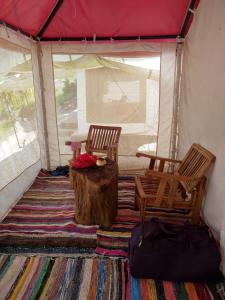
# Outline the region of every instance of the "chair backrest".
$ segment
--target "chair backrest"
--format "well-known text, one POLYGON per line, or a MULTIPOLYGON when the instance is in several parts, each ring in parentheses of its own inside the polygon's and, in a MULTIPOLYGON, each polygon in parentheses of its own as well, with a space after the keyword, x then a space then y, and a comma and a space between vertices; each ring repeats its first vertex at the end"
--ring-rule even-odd
MULTIPOLYGON (((182 161, 177 171, 178 174, 183 176, 198 177, 200 178, 204 176, 207 171, 212 163, 215 161, 216 157, 209 151, 203 147, 199 144, 194 143, 191 147, 182 161)), ((195 187, 197 183, 194 181, 190 181, 186 182, 181 182, 181 183, 187 192, 189 192, 195 187)))
POLYGON ((88 150, 93 150, 98 151, 105 150, 107 146, 114 145, 112 144, 117 144, 119 141, 121 131, 121 127, 104 126, 96 125, 90 125, 87 140, 87 146, 88 150))

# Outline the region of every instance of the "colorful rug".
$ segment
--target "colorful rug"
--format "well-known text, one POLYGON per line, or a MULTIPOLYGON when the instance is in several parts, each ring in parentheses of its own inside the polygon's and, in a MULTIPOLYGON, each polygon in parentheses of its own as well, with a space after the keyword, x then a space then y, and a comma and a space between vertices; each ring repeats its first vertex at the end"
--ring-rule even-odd
POLYGON ((96 247, 96 230, 97 226, 84 226, 75 223, 74 218, 74 193, 70 186, 68 177, 47 177, 38 176, 30 188, 13 208, 0 225, 0 249, 4 246, 22 246, 37 247, 41 246, 46 247, 75 247, 79 246, 84 247, 96 247))
POLYGON ((97 242, 96 253, 102 255, 110 256, 127 257, 128 243, 129 239, 131 235, 131 231, 137 222, 140 222, 140 216, 139 212, 134 210, 135 188, 134 178, 122 176, 119 180, 118 203, 119 211, 118 209, 118 214, 110 228, 101 228, 97 229, 97 242))
MULTIPOLYGON (((96 232, 97 226, 84 226, 75 223, 74 218, 75 213, 74 208, 74 193, 70 186, 68 177, 51 177, 41 174, 29 189, 0 224, 0 253, 31 253, 41 254, 45 253, 49 254, 54 253, 72 253, 72 247, 80 247, 84 248, 88 247, 95 248, 97 239, 96 232)), ((127 242, 129 238, 131 229, 139 219, 139 213, 134 211, 134 181, 133 177, 121 176, 119 179, 118 204, 118 214, 111 228, 101 229, 98 233, 98 242, 97 253, 107 255, 126 256, 127 242)))
POLYGON ((181 283, 158 281, 147 279, 138 280, 131 277, 129 271, 129 267, 127 259, 117 259, 97 257, 57 258, 52 258, 39 256, 33 257, 2 255, 0 258, 0 299, 30 300, 35 299, 51 300, 62 299, 68 300, 72 299, 89 300, 100 299, 119 300, 141 300, 165 300, 201 300, 224 299, 225 291, 225 287, 224 283, 209 285, 198 283, 181 283))

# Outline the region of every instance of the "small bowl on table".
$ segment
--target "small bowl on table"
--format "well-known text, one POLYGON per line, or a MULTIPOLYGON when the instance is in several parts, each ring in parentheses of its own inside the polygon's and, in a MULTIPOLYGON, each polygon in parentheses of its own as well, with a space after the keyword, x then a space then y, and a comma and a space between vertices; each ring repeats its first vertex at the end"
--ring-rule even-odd
POLYGON ((102 167, 106 165, 107 163, 106 159, 101 157, 99 157, 98 159, 97 157, 96 164, 98 167, 102 167))

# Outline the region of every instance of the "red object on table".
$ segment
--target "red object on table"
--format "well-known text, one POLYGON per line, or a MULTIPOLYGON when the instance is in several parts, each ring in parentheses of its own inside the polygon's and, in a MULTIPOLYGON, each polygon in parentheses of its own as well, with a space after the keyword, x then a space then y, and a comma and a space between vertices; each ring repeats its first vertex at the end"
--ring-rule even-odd
POLYGON ((86 168, 96 165, 97 156, 96 155, 92 155, 85 153, 80 155, 73 161, 72 166, 75 168, 86 168))

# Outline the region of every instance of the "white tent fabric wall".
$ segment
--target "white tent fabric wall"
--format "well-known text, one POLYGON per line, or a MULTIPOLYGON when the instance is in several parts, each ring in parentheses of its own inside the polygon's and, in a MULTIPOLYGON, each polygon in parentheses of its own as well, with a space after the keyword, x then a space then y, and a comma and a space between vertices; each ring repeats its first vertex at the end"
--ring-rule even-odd
POLYGON ((204 205, 203 214, 207 223, 216 231, 217 235, 221 234, 221 246, 223 250, 223 267, 225 272, 225 183, 225 173, 224 169, 225 161, 225 119, 224 115, 225 99, 225 55, 225 2, 222 0, 206 0, 201 2, 196 14, 190 31, 185 41, 181 93, 179 121, 179 156, 181 159, 187 150, 194 141, 204 146, 216 155, 216 161, 214 166, 210 172, 210 178, 207 188, 207 194, 204 205))
MULTIPOLYGON (((56 53, 59 54, 76 54, 93 53, 97 54, 106 53, 126 53, 148 52, 149 54, 158 52, 161 57, 160 91, 159 110, 158 139, 157 154, 163 156, 169 156, 171 137, 171 130, 173 110, 173 101, 175 73, 176 53, 176 43, 170 43, 163 45, 155 43, 129 42, 131 43, 112 43, 104 45, 100 44, 56 45, 58 44, 48 45, 42 45, 42 65, 44 84, 44 94, 46 109, 46 115, 48 134, 48 140, 50 159, 50 167, 54 168, 59 165, 67 164, 67 160, 71 158, 71 154, 67 155, 60 153, 59 138, 58 134, 56 108, 52 55, 56 53)), ((137 159, 134 155, 126 156, 121 155, 119 158, 119 163, 122 170, 144 167, 148 164, 148 160, 144 159, 137 159)), ((137 148, 133 150, 136 152, 137 148)))
MULTIPOLYGON (((26 145, 22 151, 16 151, 10 158, 10 156, 4 159, 0 162, 0 183, 1 187, 0 192, 0 220, 21 196, 26 189, 30 186, 37 174, 41 167, 40 154, 38 148, 38 144, 37 140, 33 142, 26 145), (32 157, 30 153, 29 149, 36 154, 32 157)), ((10 51, 20 51, 31 52, 32 43, 28 40, 18 34, 13 33, 11 30, 8 30, 1 26, 0 31, 0 47, 6 49, 10 51)), ((20 136, 17 137, 20 139, 20 136)), ((38 108, 39 106, 37 102, 38 108)))
POLYGON ((26 190, 30 187, 37 175, 41 168, 41 161, 38 161, 37 163, 29 167, 16 178, 3 188, 0 192, 0 222, 7 214, 10 210, 22 196, 26 190))
POLYGON ((35 103, 34 87, 33 82, 32 68, 29 62, 31 59, 31 52, 19 47, 15 50, 11 48, 6 48, 0 47, 0 54, 2 58, 0 64, 0 97, 1 101, 0 112, 0 162, 1 166, 0 185, 0 190, 11 181, 22 173, 26 169, 37 162, 40 158, 40 151, 37 136, 37 129, 35 103))
POLYGON ((32 61, 33 79, 34 81, 35 101, 36 107, 37 125, 38 129, 38 138, 40 147, 40 151, 41 163, 42 168, 48 169, 49 165, 48 164, 48 149, 46 133, 46 127, 45 112, 46 108, 45 106, 43 94, 44 94, 43 89, 43 76, 41 66, 41 58, 40 60, 41 52, 40 45, 34 44, 33 43, 31 47, 32 61))
POLYGON ((174 99, 175 76, 176 60, 176 44, 163 44, 161 54, 161 67, 160 90, 160 99, 159 116, 158 139, 157 151, 157 155, 163 157, 170 157, 170 150, 172 134, 173 111, 174 99))
POLYGON ((60 158, 58 137, 56 114, 55 90, 54 87, 54 76, 52 60, 52 54, 51 45, 41 46, 41 65, 43 77, 43 84, 45 111, 46 115, 44 117, 46 120, 47 130, 47 134, 48 140, 47 138, 49 156, 48 159, 50 168, 53 169, 60 165, 60 158))

